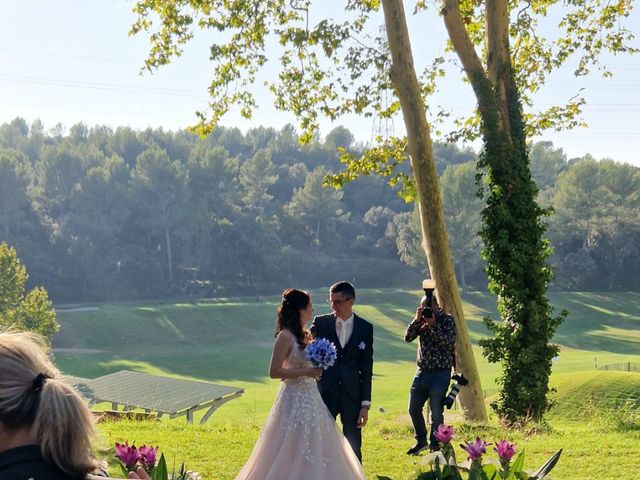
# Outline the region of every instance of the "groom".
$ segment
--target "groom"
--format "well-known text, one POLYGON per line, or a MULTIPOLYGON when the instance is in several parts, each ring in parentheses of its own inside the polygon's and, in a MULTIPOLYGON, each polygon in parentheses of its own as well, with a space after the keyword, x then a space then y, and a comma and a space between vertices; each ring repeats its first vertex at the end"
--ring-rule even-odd
POLYGON ((344 434, 359 460, 362 461, 361 448, 362 435, 361 430, 367 423, 369 409, 371 405, 371 392, 373 357, 373 325, 352 312, 355 299, 355 288, 345 280, 334 284, 330 287, 329 302, 333 313, 315 317, 311 327, 311 332, 314 338, 326 338, 337 347, 337 359, 334 365, 323 372, 318 384, 320 393, 331 414, 335 417, 340 414, 344 434))

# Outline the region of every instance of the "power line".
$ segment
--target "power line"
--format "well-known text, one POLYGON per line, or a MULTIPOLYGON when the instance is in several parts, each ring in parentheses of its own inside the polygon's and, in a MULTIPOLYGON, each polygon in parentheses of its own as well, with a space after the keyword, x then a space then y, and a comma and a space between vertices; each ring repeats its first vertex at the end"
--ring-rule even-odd
POLYGON ((195 94, 191 91, 185 90, 127 85, 110 83, 102 83, 71 80, 54 79, 50 78, 0 74, 0 80, 12 82, 36 84, 50 86, 102 90, 138 93, 144 93, 180 96, 202 98, 202 95, 195 94))

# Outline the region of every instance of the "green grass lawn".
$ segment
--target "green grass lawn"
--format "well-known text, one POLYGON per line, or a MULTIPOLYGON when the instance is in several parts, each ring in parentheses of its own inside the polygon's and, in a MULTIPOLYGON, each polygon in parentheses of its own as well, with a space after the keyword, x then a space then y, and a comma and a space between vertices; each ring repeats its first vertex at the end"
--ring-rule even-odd
MULTIPOLYGON (((279 297, 273 296, 256 303, 255 298, 221 299, 200 302, 117 304, 100 305, 94 310, 61 308, 57 314, 62 327, 53 340, 56 363, 65 373, 91 378, 123 369, 209 381, 246 388, 244 395, 220 408, 205 426, 186 426, 183 420, 135 423, 125 422, 100 424, 104 445, 127 439, 161 445, 170 458, 184 459, 211 479, 232 479, 248 456, 273 401, 278 382, 267 378, 266 371, 272 347, 276 308, 279 297)), ((554 478, 600 479, 608 476, 591 476, 579 463, 588 463, 584 457, 604 455, 607 463, 618 462, 632 465, 628 440, 635 440, 635 459, 640 459, 638 430, 618 431, 604 418, 610 419, 616 400, 630 394, 640 397, 638 390, 620 391, 616 385, 634 382, 601 380, 617 374, 608 372, 596 373, 595 366, 624 362, 640 362, 640 293, 595 294, 557 293, 550 296, 553 304, 570 310, 570 316, 560 328, 556 340, 561 346, 561 353, 554 363, 552 382, 557 383, 573 399, 573 403, 558 398, 558 407, 549 416, 550 432, 527 436, 513 431, 513 439, 525 445, 533 469, 557 448, 566 448, 554 478), (607 398, 612 401, 602 405, 594 400, 607 398), (576 418, 569 410, 588 413, 576 418), (585 375, 596 375, 589 385, 585 375)), ((365 441, 365 466, 368 475, 384 474, 396 479, 405 478, 415 460, 403 454, 411 441, 411 431, 406 409, 408 390, 415 368, 415 345, 402 342, 404 330, 415 311, 421 293, 388 289, 376 290, 359 290, 355 311, 374 324, 375 355, 372 414, 365 441)), ((495 303, 488 294, 475 293, 464 296, 468 327, 474 342, 486 334, 481 317, 495 314, 495 303)), ((495 392, 499 366, 488 364, 476 348, 476 357, 484 388, 490 393, 495 392)), ((328 311, 325 290, 313 294, 316 313, 328 311)), ((448 412, 447 419, 459 421, 456 415, 448 412)), ((628 374, 630 379, 640 379, 640 374, 628 374)), ((634 478, 629 469, 629 475, 610 478, 634 478)))
MULTIPOLYGON (((554 382, 562 401, 562 407, 549 416, 549 423, 541 429, 504 430, 493 423, 483 426, 465 424, 457 415, 448 415, 448 422, 454 424, 456 431, 454 445, 479 436, 492 443, 505 438, 517 444, 518 450, 525 449, 526 470, 533 471, 557 450, 563 449, 563 454, 552 475, 553 479, 576 480, 635 480, 640 466, 640 416, 638 400, 640 396, 640 375, 626 372, 585 372, 558 375, 554 382), (623 384, 623 395, 636 395, 635 410, 614 409, 614 403, 592 399, 582 403, 584 393, 597 394, 623 384), (574 411, 575 405, 582 405, 574 411)), ((100 424, 102 457, 113 456, 112 444, 127 439, 160 446, 171 463, 175 459, 179 462, 186 459, 189 468, 200 472, 206 479, 233 479, 248 457, 260 431, 260 425, 236 421, 221 416, 203 426, 186 426, 179 421, 112 422, 100 424)), ((365 470, 369 479, 383 474, 397 480, 408 479, 425 456, 409 457, 404 452, 413 441, 409 418, 403 412, 373 411, 364 435, 363 453, 365 470)), ((456 449, 459 460, 464 460, 463 451, 456 449)), ((487 457, 496 458, 495 453, 490 448, 487 457)), ((119 472, 112 461, 113 473, 119 472)))

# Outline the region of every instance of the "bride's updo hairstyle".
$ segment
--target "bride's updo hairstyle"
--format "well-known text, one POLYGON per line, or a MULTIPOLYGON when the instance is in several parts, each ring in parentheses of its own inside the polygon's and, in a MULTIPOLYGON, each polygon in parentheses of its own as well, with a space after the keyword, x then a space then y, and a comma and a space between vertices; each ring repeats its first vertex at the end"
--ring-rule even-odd
POLYGON ((81 478, 99 466, 92 453, 91 444, 93 433, 93 424, 89 409, 77 392, 62 380, 60 372, 51 362, 45 353, 47 347, 44 337, 31 333, 0 333, 0 427, 3 437, 18 429, 31 428, 44 459, 69 475, 81 478))
POLYGON ((306 330, 302 328, 301 321, 301 311, 307 308, 311 300, 309 293, 297 289, 289 288, 284 291, 282 295, 282 300, 277 312, 276 330, 275 335, 277 336, 279 332, 285 329, 293 333, 297 340, 300 348, 304 348, 310 339, 310 333, 306 330))

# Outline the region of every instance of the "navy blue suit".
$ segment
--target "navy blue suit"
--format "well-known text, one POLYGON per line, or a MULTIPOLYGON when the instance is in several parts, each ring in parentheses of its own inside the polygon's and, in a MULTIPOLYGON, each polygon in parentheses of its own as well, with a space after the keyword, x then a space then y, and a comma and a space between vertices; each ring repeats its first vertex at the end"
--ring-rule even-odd
POLYGON ((336 318, 334 314, 328 314, 315 317, 310 330, 314 338, 324 338, 335 344, 337 351, 337 359, 334 365, 323 372, 318 384, 320 393, 331 414, 335 417, 340 414, 344 434, 357 456, 361 461, 361 430, 357 424, 362 401, 371 401, 371 392, 373 357, 373 328, 372 324, 354 314, 353 332, 345 347, 341 347, 336 331, 336 318))

